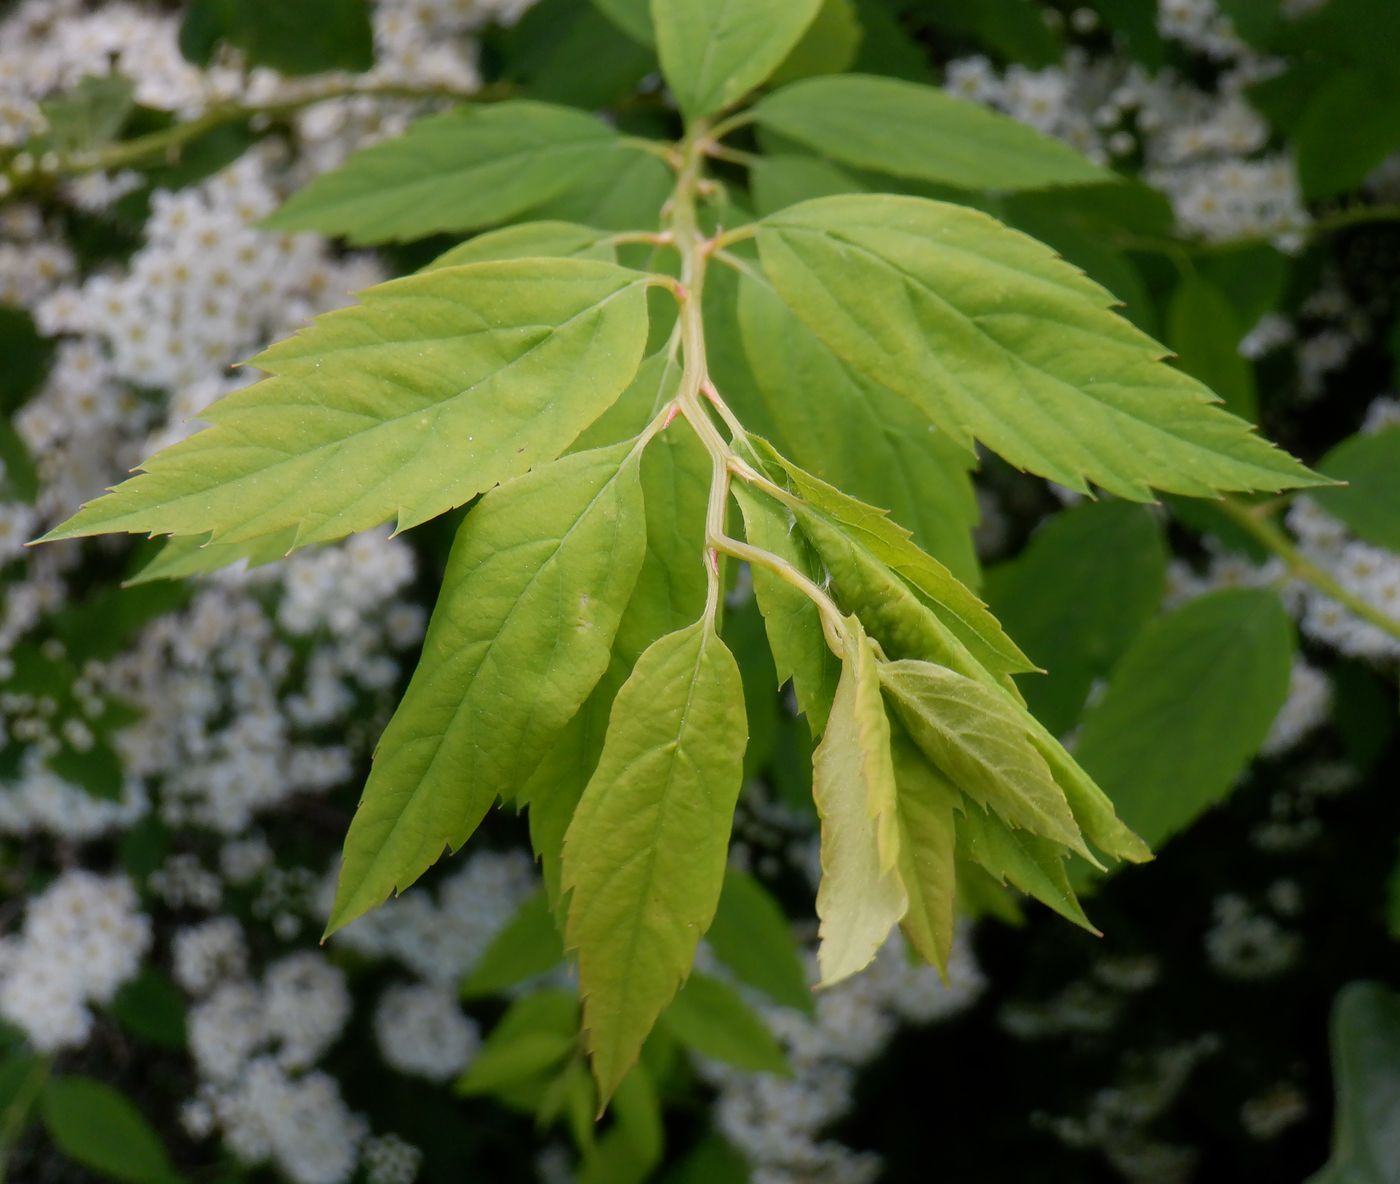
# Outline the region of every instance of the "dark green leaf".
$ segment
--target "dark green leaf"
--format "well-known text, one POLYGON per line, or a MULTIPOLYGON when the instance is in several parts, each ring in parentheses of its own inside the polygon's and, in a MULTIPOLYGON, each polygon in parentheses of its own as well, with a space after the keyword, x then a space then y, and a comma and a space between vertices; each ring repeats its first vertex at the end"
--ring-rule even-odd
POLYGON ((722 894, 707 940, 717 957, 743 982, 763 992, 778 1003, 804 1011, 812 1011, 812 996, 788 918, 768 891, 749 873, 731 868, 726 872, 722 894))
POLYGON ((52 1079, 46 1086, 41 1098, 41 1112, 50 1137, 63 1155, 107 1179, 130 1184, 175 1184, 183 1178, 176 1172, 161 1141, 141 1113, 118 1091, 93 1078, 71 1076, 52 1079))
POLYGON ((465 998, 496 994, 521 982, 545 973, 564 960, 562 940, 556 927, 546 891, 541 889, 525 901, 511 920, 496 936, 477 961, 461 988, 461 995, 465 998))
POLYGON ((1154 615, 1164 590, 1167 555, 1160 531, 1148 510, 1119 501, 1083 504, 1051 517, 1016 559, 988 571, 986 593, 993 610, 1010 634, 1048 674, 1020 680, 1030 710, 1056 735, 1068 731, 1077 718, 1094 679, 1106 675, 1139 630, 1154 615))
POLYGON ((1336 1100, 1332 1157, 1322 1171, 1309 1178, 1309 1184, 1400 1184, 1400 995, 1376 982, 1352 982, 1340 991, 1333 1008, 1330 1030, 1336 1100))
POLYGON ((749 1071, 787 1075, 791 1071, 785 1055, 767 1026, 734 989, 716 978, 694 972, 689 978, 664 1013, 662 1021, 670 1032, 686 1047, 703 1056, 728 1063, 749 1071))
POLYGON ((1347 486, 1317 490, 1314 495, 1323 508, 1341 520, 1361 538, 1400 553, 1400 425, 1391 425, 1371 434, 1355 435, 1343 441, 1324 456, 1317 467, 1327 475, 1347 482, 1347 486))
POLYGON ((1116 667, 1103 698, 1086 713, 1076 753, 1081 764, 1107 791, 1124 822, 1155 848, 1228 793, 1264 739, 1288 692, 1294 646, 1293 627, 1275 592, 1257 589, 1235 589, 1210 593, 1153 622, 1139 636, 1116 667))

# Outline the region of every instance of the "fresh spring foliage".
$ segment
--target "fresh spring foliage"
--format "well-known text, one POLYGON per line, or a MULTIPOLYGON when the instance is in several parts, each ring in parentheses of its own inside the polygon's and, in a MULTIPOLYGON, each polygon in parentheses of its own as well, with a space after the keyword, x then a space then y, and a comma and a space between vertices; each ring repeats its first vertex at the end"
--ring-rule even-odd
MULTIPOLYGON (((414 679, 383 736, 349 835, 329 932, 368 912, 465 842, 495 803, 526 809, 549 891, 524 921, 546 967, 556 957, 547 922, 577 963, 583 1016, 567 996, 534 995, 516 1007, 549 1008, 548 1023, 505 1020, 461 1087, 479 1091, 568 1061, 580 1021, 601 1107, 614 1099, 623 1134, 652 1146, 634 1096, 645 1078, 643 1043, 658 1020, 693 1048, 758 1068, 781 1069, 782 1055, 728 986, 690 971, 702 935, 766 923, 761 902, 725 920, 725 900, 750 892, 725 869, 749 726, 742 672, 721 635, 727 590, 748 566, 779 679, 789 681, 814 736, 813 797, 821 820, 820 973, 825 986, 862 971, 898 925, 923 959, 947 962, 957 901, 984 878, 1011 883, 1088 929, 1074 886, 1117 860, 1139 861, 1216 794, 1268 728, 1278 701, 1256 695, 1235 751, 1204 756, 1188 801, 1148 775, 1114 806, 1093 775, 1117 784, 1139 768, 1144 718, 1213 708, 1143 698, 1164 663, 1205 664, 1238 652, 1238 682, 1277 686, 1290 654, 1286 621, 1269 593, 1222 594, 1161 621, 1127 647, 1161 592, 1161 544, 1127 501, 1301 488, 1327 483, 1254 432, 1115 307, 1115 296, 1039 241, 959 199, 870 191, 874 174, 972 195, 1115 184, 1113 175, 1011 119, 920 84, 858 75, 802 77, 819 2, 613 1, 602 9, 656 49, 686 129, 677 143, 629 136, 580 111, 522 99, 461 108, 425 119, 308 185, 267 222, 373 244, 486 230, 409 277, 382 284, 252 361, 269 376, 214 405, 207 429, 145 461, 139 473, 44 537, 51 540, 116 531, 170 536, 155 575, 268 558, 390 521, 401 532, 466 505, 414 679), (1131 585, 1104 607, 1100 650, 1074 657, 1054 653, 1054 606, 1034 603, 1034 551, 988 589, 1014 626, 1010 636, 967 583, 968 473, 979 445, 1028 473, 1125 500, 1083 510, 1141 560, 1131 585), (909 518, 866 503, 842 489, 861 420, 925 489, 909 518), (1111 664, 1115 681, 1087 718, 1077 759, 1055 737, 1111 664), (753 217, 711 172, 716 161, 750 169, 764 208, 753 217), (734 152, 728 139, 753 128, 772 154, 734 152), (597 225, 558 219, 584 193, 597 225), (1021 640, 1058 679, 1045 692, 1021 640), (598 198, 619 176, 633 178, 624 201, 598 198), (660 176, 655 202, 628 208, 660 176)), ((1382 483, 1387 471, 1353 448, 1336 469, 1382 483)), ((800 995, 800 975, 753 965, 768 990, 800 995)), ((1085 543, 1087 597, 1101 577, 1085 543)))

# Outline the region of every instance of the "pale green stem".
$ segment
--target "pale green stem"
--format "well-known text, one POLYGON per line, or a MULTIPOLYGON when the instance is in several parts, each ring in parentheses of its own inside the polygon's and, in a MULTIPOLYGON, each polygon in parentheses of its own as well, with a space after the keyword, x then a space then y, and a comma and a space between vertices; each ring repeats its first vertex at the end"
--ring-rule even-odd
POLYGON ((1390 617, 1344 587, 1329 573, 1301 552, 1281 529, 1267 516, 1268 506, 1254 507, 1227 496, 1219 504, 1223 512, 1269 551, 1284 561, 1291 575, 1307 583, 1354 614, 1395 638, 1400 640, 1400 621, 1390 617))
POLYGON ((16 168, 16 161, 30 155, 21 148, 1 175, 10 182, 9 196, 31 186, 63 177, 98 171, 112 171, 133 166, 157 156, 172 157, 189 142, 220 127, 257 118, 281 118, 318 103, 342 98, 361 97, 430 101, 439 100, 486 102, 505 97, 509 90, 499 87, 482 88, 471 92, 441 87, 350 85, 322 90, 273 103, 247 105, 230 103, 214 106, 192 120, 114 144, 93 152, 59 155, 56 168, 40 169, 34 161, 28 169, 16 168))

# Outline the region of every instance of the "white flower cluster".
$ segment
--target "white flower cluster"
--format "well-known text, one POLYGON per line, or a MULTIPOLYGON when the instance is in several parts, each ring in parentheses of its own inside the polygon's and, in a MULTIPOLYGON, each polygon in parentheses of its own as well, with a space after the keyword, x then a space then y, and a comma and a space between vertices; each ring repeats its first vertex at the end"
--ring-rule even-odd
MULTIPOLYGON (((954 94, 987 104, 1069 144, 1100 163, 1140 152, 1145 165, 1144 178, 1170 198, 1182 231, 1211 240, 1257 237, 1285 238, 1307 223, 1291 159, 1283 155, 1255 157, 1268 144, 1269 126, 1247 103, 1243 88, 1273 67, 1238 40, 1211 0, 1162 0, 1158 19, 1165 33, 1227 63, 1210 91, 1167 70, 1152 76, 1141 66, 1093 56, 1071 45, 1062 65, 1034 71, 1014 64, 1001 75, 985 56, 956 59, 947 65, 945 87, 954 94)), ((1093 21, 1074 21, 1073 28, 1089 30, 1093 21)))
MULTIPOLYGON (((332 936, 331 942, 369 957, 394 959, 429 983, 453 988, 472 968, 495 936, 539 885, 532 858, 521 850, 496 852, 482 848, 459 860, 460 866, 439 883, 435 895, 425 887, 414 886, 332 936)), ((333 876, 327 878, 321 901, 322 916, 329 916, 335 885, 333 876)))
POLYGON ((84 870, 67 871, 41 894, 29 900, 21 934, 0 940, 0 1016, 20 1029, 35 1049, 48 1053, 85 1044, 95 1019, 89 1006, 110 1004, 122 984, 134 976, 151 942, 150 919, 139 912, 135 890, 124 876, 104 877, 84 870))
POLYGON ((386 1063, 400 1072, 440 1082, 449 1080, 467 1068, 480 1046, 480 1032, 475 1022, 462 1012, 452 988, 436 984, 393 984, 381 997, 374 1013, 374 1030, 381 1054, 386 1063))
POLYGON ((791 1078, 738 1072, 716 1062, 705 1062, 701 1071, 720 1090, 715 1112, 718 1129, 751 1163, 753 1184, 866 1184, 878 1176, 881 1164, 877 1155, 857 1152, 821 1136, 821 1130, 850 1109, 856 1068, 879 1055, 901 1023, 924 1024, 950 1016, 972 1005, 985 983, 972 955, 965 929, 957 933, 944 984, 933 967, 911 965, 902 935, 894 935, 882 949, 875 962, 861 974, 817 995, 814 1017, 773 1005, 750 993, 749 998, 783 1045, 794 1072, 791 1078))
POLYGON ((1303 950, 1301 935, 1285 928, 1266 913, 1254 910, 1243 897, 1227 893, 1215 901, 1213 922, 1204 939, 1209 963, 1224 976, 1237 979, 1263 979, 1276 977, 1294 964, 1303 950))
POLYGON ((236 923, 223 918, 180 933, 174 945, 175 974, 180 984, 197 996, 187 1018, 190 1053, 201 1079, 196 1097, 187 1104, 181 1117, 190 1136, 204 1139, 220 1131, 226 1148, 246 1164, 273 1163, 293 1184, 344 1184, 353 1174, 368 1129, 364 1119, 347 1109, 334 1078, 311 1068, 339 1036, 350 1017, 352 1004, 343 974, 316 951, 295 952, 269 965, 260 983, 240 975, 248 961, 243 936, 236 923))

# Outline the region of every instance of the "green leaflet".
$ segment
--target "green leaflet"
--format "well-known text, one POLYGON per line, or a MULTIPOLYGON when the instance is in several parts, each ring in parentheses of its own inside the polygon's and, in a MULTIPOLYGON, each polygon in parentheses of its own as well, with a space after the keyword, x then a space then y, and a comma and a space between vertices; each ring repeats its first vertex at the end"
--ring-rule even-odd
MULTIPOLYGON (((555 912, 562 918, 559 883, 562 843, 577 804, 601 754, 612 700, 640 655, 656 640, 698 618, 706 597, 706 576, 701 558, 710 466, 704 447, 681 425, 674 425, 649 442, 640 464, 646 514, 647 547, 641 570, 619 627, 611 666, 519 796, 528 806, 531 838, 555 912)), ((679 372, 662 354, 647 361, 634 386, 623 398, 636 403, 636 420, 619 428, 614 438, 641 430, 659 402, 672 395, 679 372)))
POLYGON ((133 576, 125 581, 124 586, 135 586, 161 579, 176 579, 213 572, 238 561, 246 561, 250 568, 264 565, 284 557, 294 547, 295 529, 289 529, 271 535, 235 544, 212 543, 205 536, 187 535, 169 538, 162 545, 158 553, 133 576))
POLYGON ((852 0, 822 0, 816 16, 786 58, 769 78, 770 85, 778 86, 806 77, 839 73, 850 68, 858 55, 863 38, 862 26, 852 0))
POLYGON ((590 258, 616 263, 616 250, 608 241, 609 233, 573 223, 557 221, 537 221, 510 226, 478 235, 448 250, 420 270, 429 271, 472 263, 524 258, 557 257, 590 258))
POLYGON ((963 581, 976 582, 979 573, 971 535, 979 514, 968 473, 976 457, 943 433, 930 429, 917 410, 884 386, 855 374, 801 323, 756 273, 744 273, 738 282, 738 316, 748 361, 778 446, 799 464, 863 501, 889 509, 894 520, 913 530, 923 548, 943 560, 963 581), (820 392, 818 399, 797 392, 820 392))
POLYGON ((1361 538, 1400 553, 1400 425, 1393 425, 1368 435, 1355 435, 1343 441, 1324 456, 1318 467, 1327 475, 1348 482, 1345 487, 1318 490, 1314 495, 1323 508, 1340 519, 1361 538))
POLYGON ((1007 116, 925 85, 865 75, 815 78, 793 83, 763 98, 753 109, 759 124, 843 163, 896 176, 975 189, 1012 190, 1103 181, 1112 177, 1070 148, 1007 116))
POLYGON ((1161 361, 1164 349, 1109 309, 1114 298, 1039 243, 972 209, 924 199, 883 195, 848 195, 811 200, 762 220, 757 236, 763 266, 780 295, 829 348, 857 371, 886 384, 921 408, 933 423, 963 444, 978 439, 1016 465, 1084 492, 1089 481, 1130 500, 1150 500, 1152 487, 1199 496, 1231 489, 1276 490, 1322 483, 1321 479, 1217 407, 1207 388, 1161 361))
POLYGON ((732 987, 713 977, 697 973, 690 976, 663 1015, 662 1022, 681 1043, 700 1055, 735 1065, 748 1071, 790 1075, 791 1069, 779 1044, 764 1022, 732 987))
POLYGON ((821 986, 830 986, 862 970, 876 957, 886 938, 908 909, 909 901, 898 870, 900 858, 895 773, 890 752, 890 728, 883 705, 876 656, 856 617, 847 618, 846 648, 840 678, 827 727, 813 757, 813 795, 821 821, 820 853, 822 874, 815 903, 820 920, 818 958, 821 986))
POLYGON ((341 235, 358 245, 415 239, 437 232, 462 232, 506 221, 565 192, 589 174, 615 169, 636 151, 598 118, 571 108, 530 101, 516 100, 485 106, 464 106, 417 121, 405 134, 358 151, 339 168, 316 178, 263 223, 271 229, 341 235))
POLYGON ((213 426, 151 458, 141 473, 85 507, 45 539, 118 531, 204 535, 219 543, 242 543, 290 530, 294 547, 334 539, 396 517, 399 530, 414 526, 559 453, 625 389, 639 365, 647 331, 645 276, 601 261, 531 259, 473 264, 393 281, 364 292, 364 305, 322 316, 312 328, 271 348, 253 361, 275 376, 229 395, 202 414, 213 426))
POLYGON ((900 719, 923 754, 968 797, 999 814, 1009 825, 1022 828, 1089 856, 1064 794, 1045 762, 1030 741, 1022 716, 1005 698, 969 678, 928 662, 903 660, 882 665, 879 677, 900 719))
POLYGON ((1330 1027, 1331 1049, 1336 1097, 1332 1156, 1323 1169, 1309 1178, 1307 1184, 1400 1184, 1400 995, 1379 983, 1359 981, 1350 983, 1339 992, 1332 1011, 1330 1027))
POLYGON ((528 217, 563 220, 614 231, 657 230, 660 226, 663 206, 670 194, 675 177, 665 161, 651 152, 617 152, 607 167, 592 171, 581 177, 575 185, 532 208, 528 217))
POLYGON ((1067 733, 1079 717, 1094 678, 1104 677, 1157 609, 1165 586, 1167 555, 1161 531, 1146 508, 1120 501, 1084 503, 1055 514, 1035 533, 1020 556, 987 572, 986 594, 997 616, 1048 674, 1023 680, 1022 688, 1031 711, 1053 735, 1067 733))
POLYGON ((570 895, 566 947, 578 952, 585 1034, 602 1100, 608 1099, 634 1062, 648 1031, 688 974, 698 941, 713 917, 720 894, 733 813, 740 786, 746 728, 740 675, 733 659, 708 622, 702 620, 658 640, 641 657, 614 702, 602 755, 577 807, 564 842, 562 883, 570 895))
MULTIPOLYGON (((819 612, 811 600, 767 569, 752 568, 754 587, 781 685, 791 679, 800 711, 805 715, 815 736, 824 731, 841 664, 825 642, 819 612)), ((739 483, 732 488, 744 519, 747 541, 785 560, 810 579, 820 579, 820 565, 801 533, 795 531, 791 513, 776 501, 739 483)))
POLYGON ((787 57, 815 17, 822 0, 651 0, 652 19, 663 73, 683 113, 692 121, 727 108, 767 79, 787 57))
POLYGON ((1294 648, 1293 627, 1275 591, 1260 589, 1231 589, 1207 594, 1148 625, 1116 667, 1103 698, 1085 715, 1077 750, 1080 762, 1107 790, 1124 821, 1155 847, 1228 793, 1268 732, 1287 695, 1294 648))
MULTIPOLYGON (((1006 634, 984 604, 941 563, 918 548, 904 528, 889 519, 883 510, 864 504, 765 448, 769 456, 786 474, 794 491, 819 512, 826 525, 833 526, 855 547, 887 567, 920 594, 934 614, 983 665, 996 674, 1024 673, 1037 669, 1006 634)), ((804 508, 798 514, 807 529, 815 523, 814 515, 804 508)))
POLYGON ((790 924, 778 903, 751 874, 731 867, 726 873, 718 907, 706 939, 716 955, 739 980, 763 992, 778 1003, 806 1012, 813 1010, 812 997, 790 924))
POLYGON ((980 865, 1000 883, 1008 883, 1045 904, 1065 918, 1094 933, 1098 933, 1084 914, 1069 879, 1063 847, 1026 831, 1009 828, 974 803, 965 803, 957 824, 959 850, 980 865))
POLYGON ((954 810, 960 799, 955 786, 923 757, 901 724, 891 723, 892 751, 900 830, 900 874, 908 896, 908 908, 900 924, 911 945, 922 958, 945 973, 953 939, 956 895, 955 831, 954 810))
POLYGON ((368 783, 349 830, 335 904, 326 932, 331 933, 411 883, 448 848, 458 849, 497 799, 519 790, 608 667, 612 642, 644 556, 644 516, 638 454, 625 444, 566 457, 492 491, 467 517, 455 543, 415 676, 379 743, 368 783))
POLYGON ((809 199, 864 191, 867 187, 858 178, 824 159, 793 154, 778 154, 759 157, 751 164, 749 172, 751 194, 756 213, 762 217, 809 199))
POLYGON ((39 1103, 45 1126, 55 1146, 69 1159, 100 1174, 103 1178, 134 1184, 178 1184, 183 1178, 175 1169, 162 1143, 147 1121, 123 1094, 93 1077, 68 1076, 53 1079, 45 1086, 39 1103))

